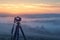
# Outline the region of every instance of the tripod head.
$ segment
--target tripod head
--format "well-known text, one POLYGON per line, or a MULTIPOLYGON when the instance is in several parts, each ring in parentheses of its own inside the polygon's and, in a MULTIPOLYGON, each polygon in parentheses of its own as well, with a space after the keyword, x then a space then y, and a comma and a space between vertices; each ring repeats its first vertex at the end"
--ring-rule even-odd
POLYGON ((14 23, 17 23, 21 21, 21 18, 18 16, 14 18, 14 23))

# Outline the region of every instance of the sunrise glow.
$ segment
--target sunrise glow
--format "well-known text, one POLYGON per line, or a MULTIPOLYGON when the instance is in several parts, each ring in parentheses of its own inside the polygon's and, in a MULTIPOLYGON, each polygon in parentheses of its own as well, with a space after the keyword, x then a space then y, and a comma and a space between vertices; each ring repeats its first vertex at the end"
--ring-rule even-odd
MULTIPOLYGON (((39 14, 44 13, 42 14, 47 13, 60 13, 59 9, 60 11, 60 5, 51 4, 50 2, 50 4, 44 3, 17 3, 19 2, 15 3, 16 4, 12 3, 0 3, 0 13, 4 12, 12 14, 37 14, 35 13, 39 14)), ((60 4, 60 3, 56 3, 59 4, 60 4)), ((12 2, 12 0, 10 1, 12 2)), ((15 0, 15 1, 16 1, 17 0, 15 0)), ((2 2, 3 2, 3 1, 2 0, 2 2)), ((4 0, 4 2, 5 2, 5 1, 4 0)))

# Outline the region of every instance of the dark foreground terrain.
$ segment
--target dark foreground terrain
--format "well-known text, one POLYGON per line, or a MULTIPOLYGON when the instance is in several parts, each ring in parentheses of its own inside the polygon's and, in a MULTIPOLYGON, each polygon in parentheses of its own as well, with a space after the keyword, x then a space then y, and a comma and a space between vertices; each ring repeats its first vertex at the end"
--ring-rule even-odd
MULTIPOLYGON (((54 38, 49 38, 47 37, 48 38, 44 37, 33 36, 26 36, 27 40, 60 40, 60 39, 54 38)), ((0 40, 11 40, 10 37, 11 39, 10 35, 0 35, 0 40)), ((24 40, 25 39, 21 36, 20 35, 20 40, 24 40)))

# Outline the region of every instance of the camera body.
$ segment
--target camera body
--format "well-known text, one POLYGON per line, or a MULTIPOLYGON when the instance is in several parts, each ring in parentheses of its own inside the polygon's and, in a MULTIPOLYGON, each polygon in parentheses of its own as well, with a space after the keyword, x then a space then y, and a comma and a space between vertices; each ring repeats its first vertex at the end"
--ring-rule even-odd
POLYGON ((19 16, 15 17, 14 22, 14 23, 22 21, 21 20, 21 19, 19 16))

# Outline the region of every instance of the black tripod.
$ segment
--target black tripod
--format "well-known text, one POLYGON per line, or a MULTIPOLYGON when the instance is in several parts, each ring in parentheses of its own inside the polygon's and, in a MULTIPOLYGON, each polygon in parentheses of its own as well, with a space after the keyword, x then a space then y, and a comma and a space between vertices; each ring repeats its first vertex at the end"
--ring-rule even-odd
POLYGON ((19 29, 20 29, 24 38, 24 40, 26 40, 26 38, 23 31, 20 23, 21 19, 21 18, 17 16, 16 18, 15 16, 14 22, 11 33, 11 40, 19 40, 19 29), (13 32, 14 30, 14 26, 16 22, 16 25, 15 32, 13 32))

